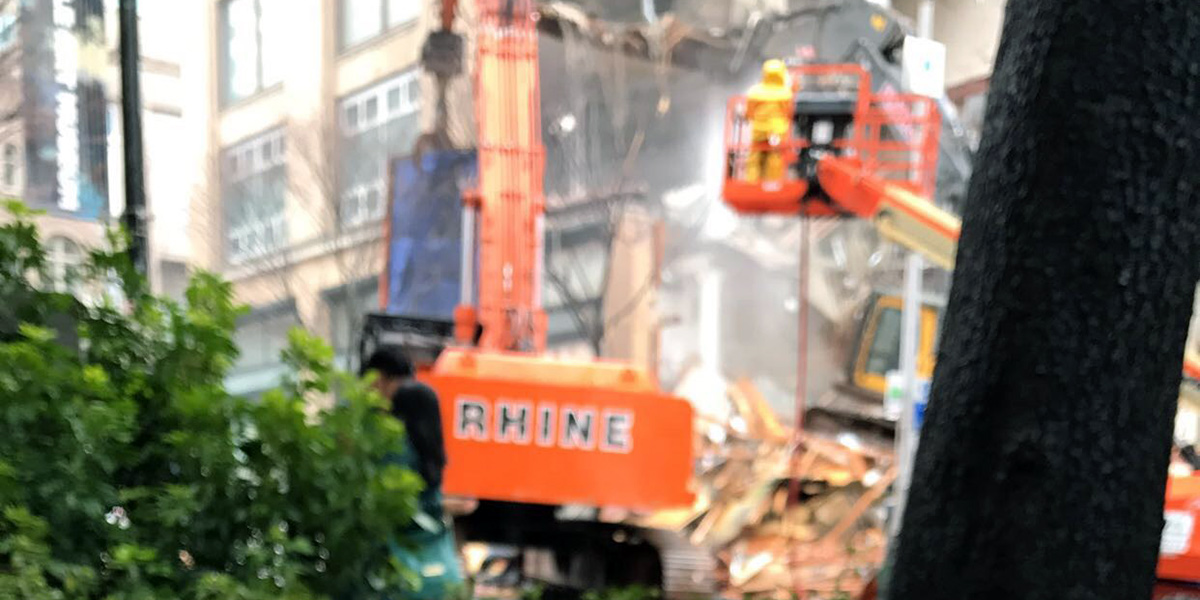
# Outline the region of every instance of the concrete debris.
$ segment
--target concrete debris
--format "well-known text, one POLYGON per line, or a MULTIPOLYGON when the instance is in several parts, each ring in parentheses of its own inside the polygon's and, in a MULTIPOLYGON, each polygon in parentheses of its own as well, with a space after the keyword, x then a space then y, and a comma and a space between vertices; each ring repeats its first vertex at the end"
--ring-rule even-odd
POLYGON ((693 543, 710 549, 719 561, 716 576, 724 597, 790 598, 799 590, 806 599, 860 597, 883 562, 886 540, 882 502, 895 476, 892 454, 805 432, 800 434, 781 422, 751 382, 745 379, 728 385, 730 416, 723 424, 708 416, 696 427, 697 461, 696 483, 697 501, 691 509, 660 512, 635 519, 638 525, 678 531, 693 543), (713 428, 723 431, 713 436, 713 428))
POLYGON ((601 48, 616 50, 628 56, 693 68, 727 63, 735 50, 735 44, 724 32, 702 29, 691 25, 669 13, 662 15, 656 23, 617 23, 606 21, 570 2, 544 2, 539 5, 539 31, 555 37, 562 37, 567 30, 601 48))

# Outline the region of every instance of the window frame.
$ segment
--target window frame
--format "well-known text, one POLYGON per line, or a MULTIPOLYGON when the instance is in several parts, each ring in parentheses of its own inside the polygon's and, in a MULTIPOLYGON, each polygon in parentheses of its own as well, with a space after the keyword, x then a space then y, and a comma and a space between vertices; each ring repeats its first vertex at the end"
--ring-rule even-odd
MULTIPOLYGON (((420 69, 413 67, 391 74, 337 100, 335 109, 340 143, 345 144, 371 132, 387 127, 392 123, 408 117, 419 117, 421 108, 420 69), (393 91, 399 92, 398 101, 395 107, 391 106, 390 99, 393 91), (374 101, 374 114, 368 116, 368 107, 374 101)), ((382 156, 383 168, 382 177, 372 182, 350 184, 343 180, 347 175, 339 170, 338 201, 338 217, 343 227, 355 227, 373 223, 386 217, 388 201, 387 192, 387 165, 392 157, 382 156), (376 201, 373 206, 370 200, 373 194, 376 201)))
POLYGON ((278 2, 282 0, 242 0, 250 3, 253 7, 255 48, 254 58, 255 84, 254 90, 244 95, 238 96, 234 94, 232 76, 233 55, 231 47, 232 37, 232 25, 229 18, 229 7, 238 0, 220 0, 218 5, 219 67, 219 80, 220 104, 222 108, 235 105, 279 88, 282 84, 282 80, 268 84, 264 81, 264 53, 263 10, 262 5, 263 1, 278 2))
POLYGON ((65 235, 53 235, 48 238, 45 244, 47 268, 50 280, 48 283, 51 290, 61 293, 68 293, 75 292, 78 284, 73 278, 86 259, 86 252, 83 246, 77 241, 65 235))
POLYGON ((286 132, 284 127, 277 126, 226 147, 220 152, 220 182, 222 231, 222 255, 228 265, 235 266, 244 264, 285 249, 288 244, 286 222, 287 200, 287 187, 286 132), (229 218, 229 191, 232 186, 253 177, 268 175, 275 168, 281 169, 284 183, 280 212, 267 218, 232 225, 229 218), (230 242, 234 239, 265 239, 269 234, 280 241, 260 254, 248 249, 234 251, 230 242))
POLYGON ((19 164, 19 151, 16 144, 12 142, 6 142, 0 150, 0 184, 9 190, 13 190, 18 187, 20 181, 19 164))
POLYGON ((287 332, 280 339, 266 334, 270 328, 287 323, 289 332, 292 327, 303 326, 294 298, 288 298, 280 301, 251 308, 247 313, 239 317, 235 325, 234 334, 235 342, 240 334, 247 334, 257 342, 258 347, 254 348, 257 357, 251 356, 251 353, 241 353, 231 366, 230 373, 235 375, 255 372, 280 366, 282 362, 278 355, 273 355, 267 350, 268 346, 287 347, 287 332), (257 331, 246 331, 250 328, 262 328, 257 331), (257 361, 243 362, 255 357, 257 361))
MULTIPOLYGON (((324 307, 328 312, 329 332, 328 341, 336 354, 353 354, 357 348, 354 342, 359 332, 348 326, 354 325, 348 321, 341 322, 347 308, 351 304, 359 308, 367 308, 363 311, 364 315, 372 310, 379 310, 379 276, 368 276, 333 287, 322 290, 321 294, 324 307), (347 337, 348 344, 342 348, 342 333, 347 337), (345 330, 339 330, 341 326, 346 326, 345 330)), ((361 328, 361 320, 357 325, 361 328)))
MULTIPOLYGON (((390 13, 389 6, 392 0, 380 0, 379 26, 377 31, 360 40, 349 42, 346 35, 346 26, 348 15, 347 7, 357 0, 337 0, 336 8, 337 12, 337 48, 339 53, 349 53, 368 45, 395 32, 409 28, 420 21, 421 12, 419 9, 413 17, 401 22, 390 24, 390 13)), ((408 0, 414 2, 417 0, 408 0)))

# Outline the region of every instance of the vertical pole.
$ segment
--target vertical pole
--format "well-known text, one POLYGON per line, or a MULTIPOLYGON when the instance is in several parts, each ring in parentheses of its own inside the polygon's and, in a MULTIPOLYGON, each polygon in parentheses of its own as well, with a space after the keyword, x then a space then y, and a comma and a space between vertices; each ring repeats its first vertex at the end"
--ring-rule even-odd
MULTIPOLYGON (((801 249, 799 258, 797 328, 798 343, 797 364, 797 387, 795 393, 795 430, 797 435, 802 434, 807 402, 809 325, 809 292, 811 239, 810 234, 810 217, 802 216, 800 220, 800 243, 801 249)), ((792 499, 798 502, 798 496, 792 499)))
MULTIPOLYGON (((810 217, 800 216, 800 248, 798 282, 798 312, 797 331, 798 337, 797 368, 797 382, 795 394, 794 435, 791 462, 789 466, 789 503, 800 504, 800 481, 794 471, 802 453, 803 433, 807 400, 808 370, 809 312, 808 289, 810 266, 810 217)), ((799 570, 800 565, 799 546, 793 543, 788 563, 792 587, 793 597, 799 600, 805 600, 807 596, 799 570)))
POLYGON ((148 274, 149 260, 148 238, 146 228, 146 204, 144 180, 142 123, 140 88, 140 62, 136 0, 119 0, 119 55, 121 75, 121 98, 124 172, 125 204, 122 223, 130 236, 129 255, 136 270, 143 275, 148 274))
MULTIPOLYGON (((905 261, 901 336, 900 369, 903 380, 904 393, 902 409, 895 440, 898 471, 891 531, 893 536, 898 534, 911 480, 913 462, 918 438, 914 414, 918 391, 916 371, 920 339, 920 320, 924 261, 918 253, 910 252, 905 261)), ((921 0, 918 9, 918 36, 928 39, 932 37, 934 5, 934 0, 921 0)))
POLYGON ((926 39, 933 39, 935 4, 935 0, 922 0, 918 6, 917 21, 917 36, 926 39))
POLYGON ((702 363, 705 368, 720 372, 721 366, 721 274, 714 268, 701 276, 701 283, 699 315, 699 347, 702 363))
POLYGON ((462 213, 461 230, 460 295, 460 305, 475 305, 475 274, 476 248, 475 244, 477 235, 476 224, 477 208, 472 205, 464 204, 462 213))
POLYGON ((895 440, 895 450, 899 469, 897 477, 895 497, 895 510, 892 516, 891 531, 893 536, 898 534, 909 487, 917 435, 914 424, 914 415, 917 391, 917 376, 916 371, 919 348, 922 281, 924 267, 923 260, 919 254, 912 252, 906 258, 904 276, 900 358, 900 369, 903 380, 904 397, 895 440))

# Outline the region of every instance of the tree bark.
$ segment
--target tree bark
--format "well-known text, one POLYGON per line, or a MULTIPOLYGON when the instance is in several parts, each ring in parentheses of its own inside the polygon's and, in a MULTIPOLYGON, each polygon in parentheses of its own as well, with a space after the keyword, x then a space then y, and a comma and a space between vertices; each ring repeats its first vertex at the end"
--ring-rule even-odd
POLYGON ((1200 263, 1200 160, 1200 3, 1195 0, 1010 0, 996 66, 983 139, 964 215, 964 227, 933 388, 891 579, 891 600, 1084 599, 1138 600, 1150 597, 1163 521, 1162 505, 1183 351, 1200 263))

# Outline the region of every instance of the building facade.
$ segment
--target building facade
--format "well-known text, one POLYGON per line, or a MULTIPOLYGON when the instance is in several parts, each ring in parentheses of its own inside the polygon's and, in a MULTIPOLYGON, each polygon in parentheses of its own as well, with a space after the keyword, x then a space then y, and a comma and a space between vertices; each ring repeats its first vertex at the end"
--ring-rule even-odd
MULTIPOLYGON (((123 192, 119 70, 117 64, 117 2, 113 0, 50 0, 43 2, 0 1, 0 196, 17 199, 45 214, 37 219, 53 266, 54 286, 65 287, 68 268, 84 260, 87 248, 105 243, 104 231, 123 210, 123 192)), ((170 148, 176 141, 173 135, 180 125, 178 47, 171 42, 169 31, 176 26, 168 4, 162 0, 140 2, 145 143, 147 158, 147 193, 151 215, 161 215, 151 225, 151 282, 155 289, 177 295, 185 279, 189 248, 177 240, 186 239, 186 202, 170 187, 182 165, 170 148)))
POLYGON ((233 282, 239 300, 251 306, 236 334, 242 353, 228 384, 234 393, 255 394, 275 384, 281 372, 278 352, 286 346, 286 331, 299 324, 327 336, 343 361, 351 355, 362 313, 377 306, 377 278, 382 266, 382 219, 386 210, 387 159, 408 153, 420 131, 421 77, 418 61, 427 26, 425 3, 408 0, 203 0, 180 4, 191 22, 204 24, 191 29, 183 80, 189 116, 182 138, 195 166, 189 242, 197 265, 223 274, 233 282))
MULTIPOLYGON (((291 327, 302 326, 329 339, 342 366, 351 365, 364 313, 379 308, 378 278, 384 267, 384 220, 389 205, 389 160, 411 156, 419 134, 432 129, 435 118, 435 85, 419 64, 421 49, 429 30, 438 25, 439 2, 407 0, 202 0, 179 5, 189 21, 205 25, 182 32, 191 48, 183 68, 186 125, 180 147, 193 149, 190 159, 202 167, 193 182, 190 246, 197 265, 221 273, 233 282, 239 301, 251 306, 236 334, 242 353, 229 381, 231 392, 253 396, 275 384, 283 370, 278 357, 291 327)), ((590 290, 577 306, 549 307, 552 344, 559 353, 589 354, 581 322, 602 318, 588 313, 600 291, 590 290)), ((474 144, 470 77, 458 77, 448 87, 449 139, 454 147, 468 149, 474 144)), ((614 268, 646 278, 644 255, 618 252, 614 268)), ((472 65, 469 25, 474 2, 462 2, 456 29, 468 39, 466 66, 472 65)), ((649 354, 646 344, 605 339, 606 347, 649 354)), ((609 276, 606 289, 625 294, 624 274, 609 276)), ((550 243, 559 244, 553 224, 571 219, 547 218, 550 243)), ((566 254, 547 249, 547 261, 551 266, 566 254)), ((587 245, 584 254, 609 251, 587 245)), ((548 289, 547 304, 559 297, 548 289)))

